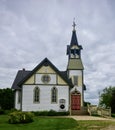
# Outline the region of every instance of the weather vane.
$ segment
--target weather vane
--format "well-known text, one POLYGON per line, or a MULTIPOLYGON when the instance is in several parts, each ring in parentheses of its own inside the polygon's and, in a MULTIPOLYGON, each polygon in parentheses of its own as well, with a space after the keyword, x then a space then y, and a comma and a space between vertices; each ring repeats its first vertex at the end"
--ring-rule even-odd
POLYGON ((72 27, 73 25, 73 30, 75 30, 75 25, 76 27, 75 21, 75 17, 73 20, 73 24, 72 27))

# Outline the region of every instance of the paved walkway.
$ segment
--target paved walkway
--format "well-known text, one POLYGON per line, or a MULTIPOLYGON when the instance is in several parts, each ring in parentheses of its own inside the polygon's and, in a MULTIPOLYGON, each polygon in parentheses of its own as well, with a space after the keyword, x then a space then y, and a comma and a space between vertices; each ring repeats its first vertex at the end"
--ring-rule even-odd
POLYGON ((72 118, 76 120, 106 120, 115 121, 115 119, 113 118, 105 118, 101 117, 89 116, 69 116, 72 118))
MULTIPOLYGON (((111 121, 115 121, 115 119, 113 118, 105 118, 101 117, 89 116, 70 116, 70 118, 72 118, 76 120, 104 120, 111 121)), ((115 130, 115 126, 113 125, 111 125, 105 128, 99 129, 102 130, 115 130)), ((95 130, 96 130, 96 129, 95 128, 95 130)))

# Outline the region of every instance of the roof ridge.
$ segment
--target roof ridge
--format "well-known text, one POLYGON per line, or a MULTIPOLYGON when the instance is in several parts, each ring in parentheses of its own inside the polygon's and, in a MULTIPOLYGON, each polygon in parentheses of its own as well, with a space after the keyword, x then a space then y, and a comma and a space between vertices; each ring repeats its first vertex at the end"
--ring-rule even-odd
POLYGON ((54 71, 56 71, 61 77, 65 82, 71 86, 72 86, 72 83, 71 85, 69 81, 66 77, 66 76, 63 75, 60 70, 59 71, 55 65, 53 65, 53 64, 47 57, 45 58, 43 58, 45 59, 41 61, 40 64, 37 65, 25 78, 21 80, 18 84, 20 86, 29 78, 33 75, 35 71, 37 71, 40 67, 44 65, 45 66, 46 66, 50 65, 54 71))

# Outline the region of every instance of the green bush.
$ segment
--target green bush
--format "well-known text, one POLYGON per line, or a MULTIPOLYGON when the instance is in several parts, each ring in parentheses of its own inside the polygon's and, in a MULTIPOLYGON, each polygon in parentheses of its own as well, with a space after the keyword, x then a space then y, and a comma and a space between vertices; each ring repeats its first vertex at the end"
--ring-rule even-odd
POLYGON ((0 115, 5 114, 5 111, 2 109, 0 109, 0 115))
POLYGON ((16 109, 4 110, 5 109, 0 109, 0 115, 4 115, 2 114, 7 115, 15 111, 20 111, 16 109))
POLYGON ((91 103, 89 102, 84 102, 84 106, 87 107, 89 105, 91 105, 91 103))
POLYGON ((32 113, 36 116, 48 116, 48 111, 33 111, 32 113))
POLYGON ((69 112, 57 112, 53 110, 49 110, 51 111, 41 111, 31 112, 34 113, 35 116, 64 116, 69 115, 69 112))
POLYGON ((26 112, 16 111, 11 113, 10 112, 9 119, 9 123, 11 124, 24 123, 28 123, 33 122, 33 114, 30 112, 26 112))
POLYGON ((110 115, 115 118, 115 114, 113 113, 110 115))

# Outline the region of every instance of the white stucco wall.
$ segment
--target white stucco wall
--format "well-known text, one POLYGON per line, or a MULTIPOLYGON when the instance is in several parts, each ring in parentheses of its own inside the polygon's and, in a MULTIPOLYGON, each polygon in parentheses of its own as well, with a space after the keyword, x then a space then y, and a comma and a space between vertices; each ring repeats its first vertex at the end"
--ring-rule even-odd
POLYGON ((23 96, 22 101, 22 111, 38 111, 51 110, 60 111, 59 105, 60 107, 59 101, 60 99, 64 99, 66 100, 65 107, 65 111, 68 111, 69 107, 69 87, 67 86, 56 86, 55 84, 56 89, 57 87, 58 92, 58 96, 57 103, 51 103, 51 89, 55 86, 49 85, 38 85, 38 86, 40 90, 40 102, 38 103, 34 103, 33 100, 33 91, 36 86, 37 85, 25 85, 21 88, 23 88, 22 95, 23 95, 22 98, 23 96))
POLYGON ((82 74, 82 70, 70 70, 69 73, 69 77, 76 75, 77 76, 81 76, 82 74))
POLYGON ((74 91, 75 88, 80 92, 81 96, 81 106, 83 106, 84 98, 83 84, 83 77, 82 76, 83 72, 82 71, 84 70, 69 70, 69 77, 70 77, 74 78, 71 76, 78 76, 78 86, 74 86, 74 89, 73 87, 71 91, 74 91))

